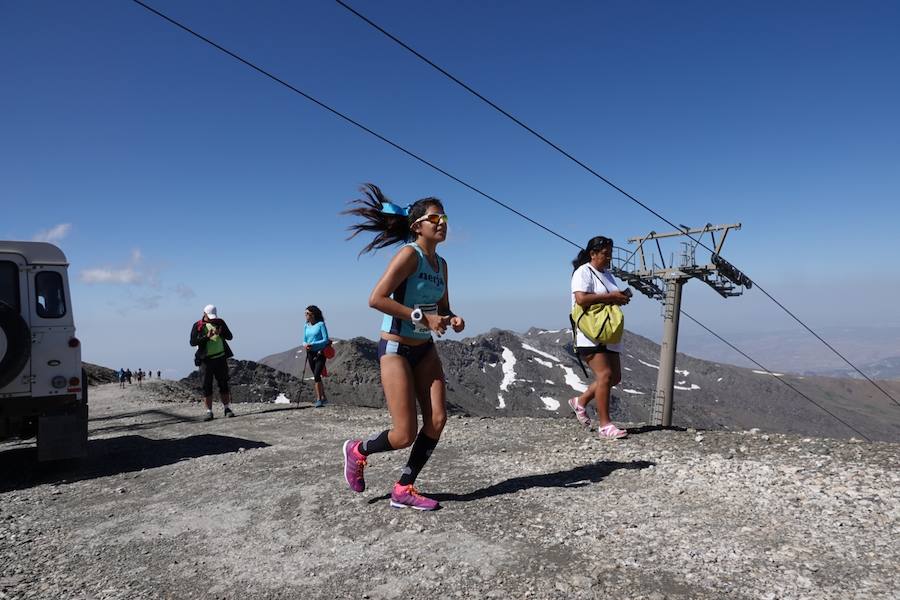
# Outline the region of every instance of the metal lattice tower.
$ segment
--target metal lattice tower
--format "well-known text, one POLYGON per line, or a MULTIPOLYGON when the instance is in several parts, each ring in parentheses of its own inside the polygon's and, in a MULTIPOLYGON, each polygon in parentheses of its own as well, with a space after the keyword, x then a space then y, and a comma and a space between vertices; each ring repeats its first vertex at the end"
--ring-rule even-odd
POLYGON ((691 278, 700 279, 725 298, 741 295, 744 288, 750 289, 752 283, 746 276, 719 255, 728 232, 741 229, 740 223, 728 225, 707 225, 701 228, 691 229, 684 226, 682 231, 659 234, 652 232, 645 236, 628 239, 629 244, 639 244, 626 258, 622 258, 623 249, 619 248, 611 269, 613 274, 644 295, 663 302, 663 334, 660 350, 659 373, 651 411, 651 417, 654 425, 671 426, 673 407, 675 364, 683 284, 691 278), (667 267, 659 240, 691 235, 690 241, 682 242, 682 250, 678 267, 672 259, 667 267), (696 253, 701 237, 707 233, 711 236, 715 251, 711 253, 709 263, 697 264, 696 253), (648 265, 644 244, 654 240, 659 256, 660 266, 652 254, 648 265), (716 241, 716 232, 721 232, 720 239, 716 241))

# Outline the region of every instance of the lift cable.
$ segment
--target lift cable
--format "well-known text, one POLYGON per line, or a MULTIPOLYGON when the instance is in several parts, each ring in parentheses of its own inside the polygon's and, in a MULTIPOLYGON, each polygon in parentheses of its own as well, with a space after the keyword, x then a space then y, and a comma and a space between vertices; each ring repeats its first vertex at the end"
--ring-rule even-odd
MULTIPOLYGON (((359 12, 342 0, 335 0, 335 2, 408 51, 449 79, 524 129, 561 154, 627 198, 672 227, 681 230, 682 228, 631 194, 626 191, 585 163, 489 99, 373 21, 359 12)), ((768 298, 831 351, 894 403, 900 406, 900 402, 841 353, 778 300, 756 281, 751 282, 768 298)), ((706 245, 703 241, 686 233, 696 244, 715 254, 715 250, 706 245)))

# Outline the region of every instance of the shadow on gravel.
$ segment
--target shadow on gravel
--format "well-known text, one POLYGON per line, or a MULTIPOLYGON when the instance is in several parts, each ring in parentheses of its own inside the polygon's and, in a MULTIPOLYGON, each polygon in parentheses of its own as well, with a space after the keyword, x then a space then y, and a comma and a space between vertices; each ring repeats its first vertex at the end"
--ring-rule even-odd
MULTIPOLYGON (((665 431, 684 432, 688 430, 684 427, 676 426, 648 425, 633 428, 629 426, 627 429, 629 436, 659 431, 665 431)), ((696 430, 701 431, 701 428, 696 430)))
POLYGON ((189 417, 161 410, 153 410, 149 410, 103 416, 89 419, 89 422, 103 421, 145 417, 149 416, 160 417, 154 420, 135 423, 111 425, 91 428, 91 434, 99 433, 124 432, 136 431, 180 423, 198 421, 198 417, 189 417))
POLYGON ((154 468, 202 456, 232 453, 242 448, 247 450, 268 447, 267 443, 241 438, 210 434, 202 434, 185 438, 156 440, 137 435, 129 435, 111 438, 88 440, 88 455, 85 459, 50 463, 38 463, 36 447, 17 448, 0 453, 0 493, 47 483, 67 483, 154 468))
MULTIPOLYGON (((451 493, 429 493, 427 496, 441 502, 468 502, 506 494, 510 494, 533 488, 564 487, 572 488, 581 487, 598 482, 614 471, 621 469, 644 469, 651 466, 656 466, 654 462, 644 461, 618 462, 614 461, 606 461, 581 466, 565 471, 511 478, 499 483, 469 492, 461 494, 451 493)), ((369 504, 385 500, 391 496, 387 494, 380 497, 369 500, 369 504)))

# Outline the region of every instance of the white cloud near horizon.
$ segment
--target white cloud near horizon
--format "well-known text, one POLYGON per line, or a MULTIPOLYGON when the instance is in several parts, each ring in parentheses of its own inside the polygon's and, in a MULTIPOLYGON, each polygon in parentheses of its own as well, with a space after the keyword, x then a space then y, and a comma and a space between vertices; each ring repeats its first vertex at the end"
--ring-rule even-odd
POLYGON ((142 260, 142 252, 138 249, 133 249, 129 263, 123 267, 114 268, 109 266, 92 268, 81 271, 80 276, 81 281, 88 284, 140 285, 143 283, 146 277, 138 268, 142 260))
POLYGON ((72 223, 60 223, 48 229, 40 231, 33 236, 33 241, 56 243, 60 241, 66 237, 72 228, 72 223))

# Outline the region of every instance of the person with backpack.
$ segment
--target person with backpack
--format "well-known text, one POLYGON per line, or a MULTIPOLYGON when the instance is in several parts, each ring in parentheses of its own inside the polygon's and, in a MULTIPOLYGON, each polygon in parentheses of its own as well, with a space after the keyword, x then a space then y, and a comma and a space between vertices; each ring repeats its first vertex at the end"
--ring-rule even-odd
MULTIPOLYGON (((597 433, 601 439, 619 439, 627 436, 627 431, 612 424, 609 413, 609 401, 612 387, 621 382, 621 365, 620 361, 621 343, 602 343, 586 335, 581 326, 573 320, 574 349, 579 360, 587 363, 596 378, 584 393, 567 401, 578 421, 586 428, 590 428, 591 420, 584 407, 593 399, 599 422, 597 433)), ((572 305, 574 311, 577 304, 584 312, 596 305, 604 305, 616 307, 628 304, 631 298, 630 290, 621 291, 609 269, 612 260, 613 242, 610 238, 599 236, 590 239, 585 249, 579 251, 578 255, 572 262, 574 269, 571 280, 572 305)), ((623 327, 624 321, 619 321, 619 328, 623 327)))
POLYGON ((120 368, 117 374, 118 380, 120 384, 120 388, 124 388, 125 384, 126 376, 124 368, 120 368))
POLYGON ((344 477, 352 491, 361 492, 365 489, 364 470, 371 455, 412 446, 408 460, 391 492, 390 507, 434 510, 440 507, 438 502, 420 494, 414 486, 415 480, 436 447, 446 422, 446 394, 443 369, 431 334, 443 335, 449 326, 458 333, 464 329, 465 321, 450 310, 447 277, 447 262, 436 253, 437 246, 447 238, 447 220, 442 201, 432 197, 421 199, 404 209, 390 202, 376 185, 368 184, 361 188, 366 198, 354 201, 357 206, 344 212, 363 219, 351 227, 351 238, 362 232, 373 232, 376 236, 359 254, 397 244, 404 244, 391 260, 370 295, 369 306, 384 314, 378 349, 382 386, 393 426, 364 440, 350 439, 343 444, 344 477), (423 427, 417 432, 417 401, 422 414, 423 427))
POLYGON ((229 389, 229 375, 227 361, 233 354, 227 342, 233 339, 233 335, 224 320, 217 317, 217 307, 211 304, 204 307, 201 319, 192 325, 189 344, 198 348, 195 354, 195 365, 199 367, 203 382, 203 394, 207 411, 204 421, 211 421, 214 417, 212 410, 213 392, 213 378, 217 383, 225 417, 235 417, 230 407, 231 397, 229 389))
POLYGON ((324 351, 331 343, 321 310, 316 305, 309 305, 305 311, 306 324, 304 326, 304 345, 307 361, 314 377, 314 385, 316 396, 315 408, 324 407, 327 401, 322 380, 323 371, 325 367, 326 357, 324 351))

